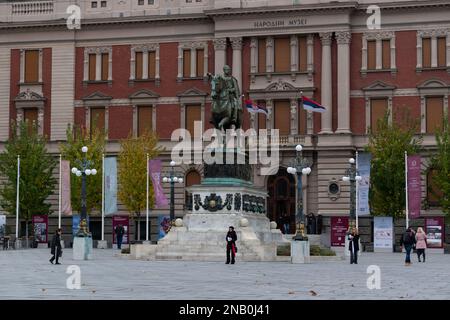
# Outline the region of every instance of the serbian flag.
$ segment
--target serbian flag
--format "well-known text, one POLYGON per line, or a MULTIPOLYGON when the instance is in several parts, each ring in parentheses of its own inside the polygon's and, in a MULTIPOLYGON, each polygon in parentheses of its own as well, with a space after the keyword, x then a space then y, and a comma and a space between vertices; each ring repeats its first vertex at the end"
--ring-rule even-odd
POLYGON ((301 98, 303 106, 304 109, 310 111, 314 112, 318 112, 322 113, 326 111, 325 107, 324 107, 318 103, 304 96, 301 97, 301 98))
POLYGON ((252 113, 263 113, 267 116, 268 115, 268 111, 267 110, 264 106, 260 106, 256 104, 253 103, 252 100, 245 100, 245 103, 248 111, 252 113))

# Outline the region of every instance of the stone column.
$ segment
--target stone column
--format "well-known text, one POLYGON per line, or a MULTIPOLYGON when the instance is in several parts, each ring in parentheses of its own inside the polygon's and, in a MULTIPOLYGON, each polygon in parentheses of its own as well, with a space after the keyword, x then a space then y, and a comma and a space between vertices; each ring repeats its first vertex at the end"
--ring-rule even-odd
POLYGON ((338 84, 337 88, 338 98, 338 124, 337 133, 351 133, 350 126, 350 49, 351 33, 348 31, 343 31, 341 32, 336 32, 336 35, 338 47, 338 84))
POLYGON ((97 81, 101 80, 102 60, 101 52, 97 51, 96 54, 96 73, 95 80, 97 81))
POLYGON ((237 80, 242 94, 242 43, 242 39, 241 37, 237 37, 235 38, 231 38, 232 47, 233 51, 233 65, 232 74, 237 80))
POLYGON ((196 63, 197 65, 196 56, 196 48, 194 47, 193 46, 190 50, 191 53, 190 54, 191 61, 190 62, 190 70, 191 68, 190 76, 191 78, 195 78, 197 75, 197 68, 196 63))
POLYGON ((326 108, 326 112, 321 114, 321 134, 327 134, 332 133, 332 82, 331 49, 332 35, 331 31, 326 33, 320 33, 320 36, 322 44, 322 60, 321 83, 321 101, 322 105, 326 108))
POLYGON ((299 122, 298 118, 300 117, 300 112, 297 112, 298 108, 298 99, 296 98, 291 98, 290 101, 290 111, 291 119, 290 134, 293 135, 300 134, 299 131, 298 122, 299 122))
POLYGON ((381 38, 377 38, 376 41, 376 68, 377 70, 381 70, 382 68, 382 54, 383 56, 382 47, 382 40, 381 38))
POLYGON ((148 79, 148 50, 144 50, 142 56, 142 69, 143 67, 142 74, 142 78, 144 79, 148 79))
POLYGON ((223 72, 223 68, 226 62, 226 38, 217 38, 219 39, 214 39, 213 44, 214 42, 215 58, 215 74, 219 74, 223 72))
POLYGON ((437 67, 438 65, 437 55, 438 49, 437 39, 436 35, 433 35, 431 39, 431 67, 437 67))

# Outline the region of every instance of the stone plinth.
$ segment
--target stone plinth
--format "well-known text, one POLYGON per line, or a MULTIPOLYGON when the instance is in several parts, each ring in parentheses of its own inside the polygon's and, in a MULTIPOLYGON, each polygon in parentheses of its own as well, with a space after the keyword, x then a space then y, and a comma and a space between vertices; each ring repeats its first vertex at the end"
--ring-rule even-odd
POLYGON ((291 240, 291 263, 297 264, 310 263, 310 245, 308 240, 297 241, 295 240, 291 240))
POLYGON ((73 260, 92 260, 93 242, 91 237, 74 237, 73 246, 73 260))

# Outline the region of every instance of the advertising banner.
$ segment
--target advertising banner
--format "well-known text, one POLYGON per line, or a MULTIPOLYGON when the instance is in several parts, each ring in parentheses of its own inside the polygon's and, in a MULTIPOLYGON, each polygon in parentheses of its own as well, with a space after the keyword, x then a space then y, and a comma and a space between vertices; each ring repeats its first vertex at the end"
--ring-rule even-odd
POLYGON ((443 248, 444 238, 444 217, 431 217, 429 218, 425 218, 425 230, 427 237, 427 248, 443 248))
MULTIPOLYGON (((73 215, 72 218, 72 234, 74 238, 77 233, 79 228, 80 219, 80 215, 73 215)), ((87 219, 87 223, 89 226, 89 222, 90 220, 88 215, 87 219)))
POLYGON ((374 250, 376 253, 377 249, 385 249, 379 251, 392 251, 393 247, 393 217, 374 217, 374 250))
POLYGON ((0 239, 4 237, 5 235, 6 229, 5 231, 6 227, 6 215, 0 215, 0 239))
POLYGON ((105 184, 105 214, 107 215, 115 213, 118 211, 117 206, 117 157, 105 157, 104 162, 105 174, 104 172, 105 184))
POLYGON ((407 175, 408 179, 407 183, 408 191, 408 210, 409 218, 417 218, 420 216, 421 200, 421 158, 417 155, 412 156, 407 156, 407 165, 408 171, 407 175))
POLYGON ((33 230, 34 238, 38 243, 47 243, 48 241, 48 216, 46 215, 36 215, 32 217, 33 230))
POLYGON ((71 175, 70 162, 66 160, 62 160, 61 163, 61 210, 62 214, 69 215, 73 214, 72 213, 71 200, 71 187, 70 182, 71 184, 70 175, 71 175))
POLYGON ((363 178, 359 181, 358 190, 358 206, 357 210, 358 216, 370 215, 369 200, 370 173, 371 161, 371 154, 366 152, 359 152, 358 155, 358 167, 359 175, 363 178))
POLYGON ((170 228, 170 216, 164 216, 160 215, 158 218, 159 234, 158 240, 163 238, 168 232, 170 228))
POLYGON ((161 160, 157 159, 153 160, 149 160, 148 164, 149 174, 152 180, 153 187, 155 199, 156 207, 160 208, 165 207, 168 205, 168 201, 164 193, 163 189, 161 185, 161 170, 162 164, 161 160))
POLYGON ((122 244, 129 244, 129 217, 127 216, 122 216, 116 215, 112 217, 114 219, 112 220, 113 226, 112 224, 113 230, 113 243, 117 245, 117 242, 115 230, 117 226, 121 225, 123 226, 125 231, 123 237, 122 244))
POLYGON ((348 217, 331 217, 331 246, 344 247, 345 245, 346 234, 348 229, 348 223, 349 225, 348 217))

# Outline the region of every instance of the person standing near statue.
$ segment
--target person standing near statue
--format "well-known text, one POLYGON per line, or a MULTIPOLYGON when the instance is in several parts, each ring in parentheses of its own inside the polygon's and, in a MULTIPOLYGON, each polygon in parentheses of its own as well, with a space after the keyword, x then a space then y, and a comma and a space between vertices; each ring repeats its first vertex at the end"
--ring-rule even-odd
POLYGON ((226 248, 226 258, 227 256, 226 264, 230 264, 230 254, 231 256, 231 264, 235 264, 235 257, 237 250, 236 246, 237 236, 233 226, 230 226, 228 232, 226 236, 227 247, 226 248))
POLYGON ((118 249, 121 249, 122 242, 123 240, 123 236, 125 232, 124 228, 120 223, 117 227, 116 225, 115 232, 117 241, 117 245, 118 249))

